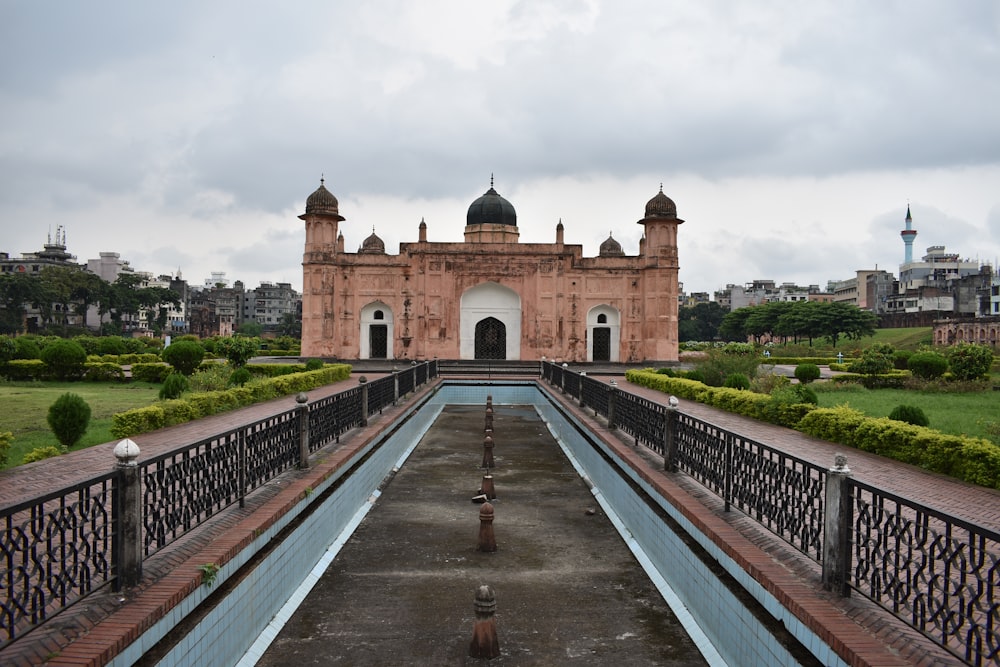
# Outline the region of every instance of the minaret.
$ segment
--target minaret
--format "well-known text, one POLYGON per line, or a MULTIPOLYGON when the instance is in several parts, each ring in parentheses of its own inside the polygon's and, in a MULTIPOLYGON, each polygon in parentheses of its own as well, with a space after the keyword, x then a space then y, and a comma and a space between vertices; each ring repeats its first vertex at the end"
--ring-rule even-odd
POLYGON ((916 230, 912 229, 912 218, 909 205, 908 204, 905 222, 905 229, 900 232, 900 235, 905 245, 904 264, 908 264, 912 263, 912 249, 913 243, 917 234, 916 230))

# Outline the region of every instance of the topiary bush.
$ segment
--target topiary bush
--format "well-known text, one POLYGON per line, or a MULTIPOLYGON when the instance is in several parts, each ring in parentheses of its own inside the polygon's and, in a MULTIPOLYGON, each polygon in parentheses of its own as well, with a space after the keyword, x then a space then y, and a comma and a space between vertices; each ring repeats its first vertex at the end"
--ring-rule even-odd
POLYGON ((77 443, 87 430, 91 415, 91 410, 88 404, 78 394, 66 393, 59 397, 50 407, 47 417, 47 421, 56 438, 67 449, 77 443))
POLYGON ((71 380, 80 378, 84 374, 87 355, 83 347, 76 341, 61 339, 48 344, 41 352, 41 358, 51 375, 59 380, 71 380))
POLYGON ((976 380, 989 374, 993 361, 993 355, 991 350, 988 346, 971 343, 959 343, 950 350, 948 357, 951 373, 954 378, 960 380, 976 380))
POLYGON ((33 338, 26 336, 19 336, 14 339, 16 350, 13 359, 40 359, 41 350, 37 343, 33 338))
POLYGON ((309 359, 305 365, 305 371, 312 371, 322 369, 325 363, 320 359, 309 359))
POLYGON ((249 370, 244 367, 239 367, 230 374, 228 382, 229 386, 242 386, 251 380, 252 376, 249 370))
POLYGON ((192 375, 202 363, 205 355, 205 349, 196 341, 182 340, 173 343, 162 351, 162 358, 179 372, 187 376, 192 375))
POLYGON ((169 365, 157 362, 158 363, 140 363, 131 365, 132 380, 154 383, 161 383, 173 372, 173 368, 169 365))
POLYGON ((795 377, 800 381, 800 383, 806 384, 820 378, 821 372, 818 365, 811 363, 803 363, 797 365, 794 372, 795 377))
POLYGON ((941 377, 948 370, 948 361, 946 357, 939 353, 931 351, 915 353, 908 360, 907 367, 913 375, 923 380, 932 380, 941 377))
POLYGON ((6 466, 9 458, 9 453, 13 438, 13 433, 9 431, 5 432, 0 432, 0 467, 6 466))
POLYGON ((159 399, 176 399, 180 397, 183 392, 189 390, 189 382, 186 376, 179 372, 175 372, 168 375, 165 379, 159 393, 159 399))
POLYGON ((929 421, 922 409, 916 406, 908 405, 903 404, 895 407, 888 416, 889 419, 903 422, 918 426, 929 426, 929 421))
POLYGON ((118 355, 125 354, 127 349, 124 339, 119 336, 105 336, 98 339, 97 346, 97 353, 101 355, 118 355))
POLYGON ((99 363, 85 363, 84 379, 93 382, 109 382, 116 381, 120 382, 125 380, 125 375, 124 371, 120 365, 116 363, 97 362, 99 363))
POLYGON ((750 380, 744 373, 734 373, 727 376, 724 383, 724 387, 744 390, 750 389, 750 380))

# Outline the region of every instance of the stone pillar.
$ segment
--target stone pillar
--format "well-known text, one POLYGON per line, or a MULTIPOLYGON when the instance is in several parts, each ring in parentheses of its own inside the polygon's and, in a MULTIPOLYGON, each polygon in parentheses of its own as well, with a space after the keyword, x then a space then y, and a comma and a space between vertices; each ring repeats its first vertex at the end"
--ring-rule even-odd
POLYGON ((394 381, 394 392, 393 405, 396 405, 398 401, 400 396, 399 387, 399 375, 398 368, 394 366, 392 370, 393 377, 394 381))
POLYGON ((679 401, 675 396, 671 395, 668 400, 665 413, 665 424, 664 433, 665 437, 664 448, 664 469, 669 472, 677 472, 677 437, 676 437, 679 401))
POLYGON ((493 430, 493 426, 494 412, 492 406, 488 403, 486 408, 485 415, 485 424, 484 431, 489 432, 493 430))
POLYGON ((617 382, 612 379, 608 399, 608 421, 607 426, 609 431, 612 431, 616 429, 616 407, 618 390, 617 389, 617 382))
POLYGON ((494 480, 493 476, 487 472, 483 477, 480 492, 480 494, 490 501, 496 499, 496 494, 494 480))
POLYGON ((489 502, 485 502, 481 507, 479 512, 480 522, 477 550, 483 552, 497 552, 497 547, 493 528, 494 512, 494 506, 489 502))
POLYGON ((140 451, 138 445, 130 439, 123 439, 115 446, 116 468, 119 474, 119 486, 114 498, 117 505, 114 511, 119 523, 118 530, 114 545, 114 556, 117 566, 118 575, 115 581, 114 590, 132 587, 140 583, 142 576, 142 538, 141 534, 142 518, 141 483, 137 461, 140 451))
POLYGON ((495 620, 496 600, 495 592, 490 586, 482 585, 477 589, 475 599, 475 619, 473 635, 469 651, 469 657, 492 659, 500 656, 500 652, 495 620))
MULTIPOLYGON (((360 408, 361 426, 365 428, 368 424, 368 394, 367 379, 365 376, 361 376, 358 381, 361 388, 361 404, 360 408)), ((397 383, 397 394, 398 392, 398 381, 397 383)))
POLYGON ((853 519, 850 478, 851 474, 847 464, 846 456, 839 454, 835 456, 834 467, 828 471, 825 492, 825 504, 822 579, 823 588, 843 597, 850 597, 850 573, 852 557, 851 551, 850 536, 853 519))
POLYGON ((309 468, 309 449, 310 439, 309 418, 308 397, 305 392, 299 392, 296 396, 297 407, 300 430, 299 457, 298 467, 301 469, 309 468))

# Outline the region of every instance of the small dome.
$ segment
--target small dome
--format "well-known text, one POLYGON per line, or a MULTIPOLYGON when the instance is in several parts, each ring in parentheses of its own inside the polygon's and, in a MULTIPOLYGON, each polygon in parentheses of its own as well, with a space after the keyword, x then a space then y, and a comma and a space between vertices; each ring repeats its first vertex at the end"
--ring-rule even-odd
POLYGON ((305 210, 306 214, 318 214, 335 215, 339 216, 339 203, 336 197, 324 187, 324 179, 321 178, 321 185, 307 198, 305 210))
POLYGON ((661 217, 675 219, 677 216, 675 203, 663 193, 662 183, 659 192, 651 199, 647 203, 645 209, 645 217, 661 217))
POLYGON ((604 257, 621 257, 625 255, 621 245, 613 237, 609 232, 609 237, 600 245, 599 256, 604 257))
POLYGON ((513 226, 517 225, 515 210, 511 203, 497 193, 493 187, 491 178, 491 186, 489 190, 470 205, 467 215, 467 225, 475 225, 487 223, 502 224, 513 226))
POLYGON ((359 253, 364 254, 385 254, 385 246, 383 241, 375 233, 373 228, 373 233, 363 241, 361 248, 359 249, 359 253))

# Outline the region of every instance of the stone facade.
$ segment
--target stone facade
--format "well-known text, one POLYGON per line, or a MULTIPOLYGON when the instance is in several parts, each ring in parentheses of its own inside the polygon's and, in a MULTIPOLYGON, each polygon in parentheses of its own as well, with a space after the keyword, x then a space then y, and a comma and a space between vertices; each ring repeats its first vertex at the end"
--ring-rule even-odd
POLYGON ((661 190, 648 202, 639 223, 645 228, 638 255, 627 257, 613 237, 603 242, 598 257, 584 257, 581 245, 565 244, 563 223, 557 224, 554 243, 520 243, 515 208, 492 188, 469 207, 464 242, 427 242, 427 223, 420 222, 417 242, 401 243, 398 255, 386 254, 383 242, 373 233, 356 253, 345 253, 338 199, 322 185, 307 199, 304 215, 306 235, 303 269, 302 353, 306 356, 346 359, 494 359, 627 362, 678 360, 678 270, 676 205, 661 190))

